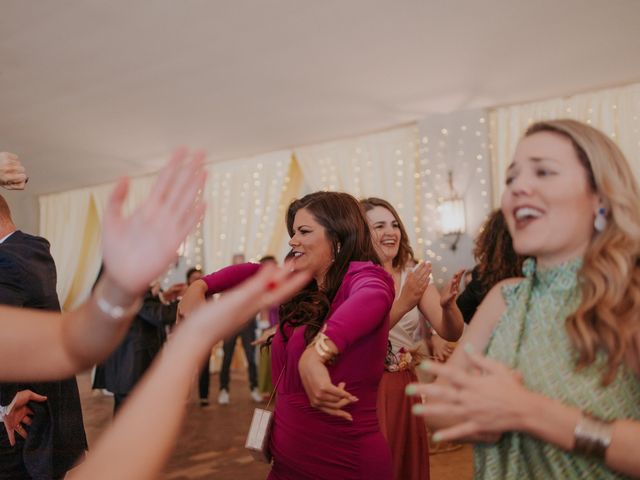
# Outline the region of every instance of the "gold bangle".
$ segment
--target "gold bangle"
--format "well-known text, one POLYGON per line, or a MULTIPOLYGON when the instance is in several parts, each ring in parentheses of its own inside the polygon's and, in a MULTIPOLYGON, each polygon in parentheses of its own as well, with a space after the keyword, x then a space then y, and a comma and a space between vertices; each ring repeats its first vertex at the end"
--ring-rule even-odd
POLYGON ((332 351, 326 343, 329 338, 325 333, 319 332, 314 338, 311 345, 313 345, 316 351, 323 361, 324 363, 331 364, 335 361, 336 354, 332 351))
POLYGON ((613 422, 602 420, 586 412, 582 412, 581 417, 576 425, 574 432, 574 443, 573 452, 584 455, 604 459, 607 449, 611 442, 613 427, 613 422))

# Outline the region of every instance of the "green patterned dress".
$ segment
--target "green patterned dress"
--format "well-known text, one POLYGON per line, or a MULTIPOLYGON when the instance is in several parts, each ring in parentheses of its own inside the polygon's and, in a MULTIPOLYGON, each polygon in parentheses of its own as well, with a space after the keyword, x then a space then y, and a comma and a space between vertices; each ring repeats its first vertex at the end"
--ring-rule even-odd
MULTIPOLYGON (((575 359, 565 327, 565 318, 577 309, 581 296, 577 277, 582 261, 578 259, 553 268, 536 271, 534 260, 527 260, 523 267, 525 279, 517 284, 503 287, 502 292, 507 306, 504 314, 495 328, 486 350, 486 355, 522 372, 525 385, 529 389, 578 407, 604 419, 626 418, 640 420, 640 378, 622 366, 614 381, 605 388, 601 386, 602 366, 606 360, 601 353, 594 364, 579 372, 575 372, 575 359)), ((501 440, 495 444, 475 444, 474 453, 476 479, 617 479, 626 477, 611 470, 601 461, 570 453, 518 431, 502 434, 501 440)))

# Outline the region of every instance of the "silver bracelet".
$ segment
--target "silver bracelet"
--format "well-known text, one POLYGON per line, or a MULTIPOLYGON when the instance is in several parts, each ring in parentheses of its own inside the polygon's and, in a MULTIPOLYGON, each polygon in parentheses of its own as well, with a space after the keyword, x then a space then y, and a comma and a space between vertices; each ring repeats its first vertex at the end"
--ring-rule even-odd
POLYGON ((95 301, 98 308, 101 312, 113 320, 120 320, 125 317, 135 315, 142 305, 142 299, 138 298, 129 306, 123 307, 118 305, 114 305, 104 298, 99 291, 96 291, 94 295, 95 301))
POLYGON ((586 412, 582 412, 582 415, 575 427, 574 434, 574 444, 573 451, 580 454, 604 459, 607 449, 611 442, 613 426, 613 422, 599 419, 586 412))

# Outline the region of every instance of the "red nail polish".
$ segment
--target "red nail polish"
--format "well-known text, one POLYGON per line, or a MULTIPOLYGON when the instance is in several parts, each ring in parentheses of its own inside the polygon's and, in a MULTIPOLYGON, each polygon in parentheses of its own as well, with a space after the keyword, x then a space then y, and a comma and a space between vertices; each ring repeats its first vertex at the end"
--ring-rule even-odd
POLYGON ((278 284, 278 283, 274 281, 271 281, 267 283, 266 288, 269 291, 271 291, 277 288, 278 284))

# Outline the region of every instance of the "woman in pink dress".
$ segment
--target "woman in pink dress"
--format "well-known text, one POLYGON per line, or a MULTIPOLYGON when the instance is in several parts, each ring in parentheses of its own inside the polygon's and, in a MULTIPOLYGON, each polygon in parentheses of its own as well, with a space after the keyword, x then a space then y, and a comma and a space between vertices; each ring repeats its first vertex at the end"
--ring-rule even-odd
MULTIPOLYGON (((280 309, 280 326, 272 341, 272 377, 278 383, 274 425, 271 438, 273 467, 268 479, 392 479, 390 450, 380 430, 376 413, 377 388, 384 369, 388 331, 389 313, 394 297, 393 279, 381 268, 371 240, 368 224, 357 201, 346 193, 316 192, 293 202, 288 208, 287 221, 294 269, 310 272, 313 280, 280 309)), ((187 314, 204 296, 230 288, 257 271, 260 265, 245 264, 225 268, 194 283, 183 299, 182 311, 187 314)))

